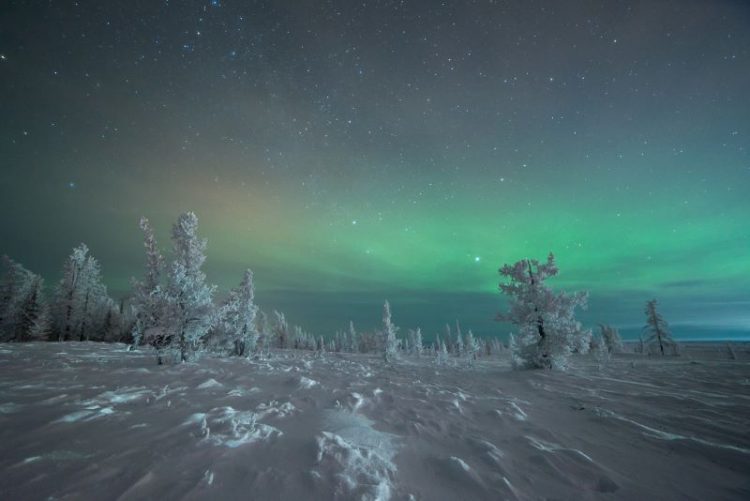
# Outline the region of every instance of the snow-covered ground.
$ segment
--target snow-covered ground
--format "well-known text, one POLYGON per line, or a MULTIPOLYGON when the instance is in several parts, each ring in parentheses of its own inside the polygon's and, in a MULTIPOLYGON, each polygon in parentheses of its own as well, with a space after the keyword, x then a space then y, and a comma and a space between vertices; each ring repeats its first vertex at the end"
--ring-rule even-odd
POLYGON ((736 360, 728 360, 725 347, 691 347, 682 358, 664 361, 623 354, 600 371, 591 358, 575 359, 570 373, 542 371, 512 372, 504 360, 479 361, 472 369, 452 359, 456 366, 436 366, 432 359, 406 358, 389 366, 375 356, 277 352, 267 361, 203 357, 199 362, 158 367, 151 352, 128 352, 125 346, 84 343, 37 343, 0 345, 0 499, 427 499, 750 499, 750 357, 746 345, 735 348, 736 360))

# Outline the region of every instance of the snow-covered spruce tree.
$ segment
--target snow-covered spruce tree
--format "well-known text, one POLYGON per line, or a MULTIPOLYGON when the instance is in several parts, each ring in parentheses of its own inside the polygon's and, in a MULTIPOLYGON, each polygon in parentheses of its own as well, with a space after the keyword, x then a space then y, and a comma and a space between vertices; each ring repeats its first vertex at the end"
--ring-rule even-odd
POLYGON ((63 277, 56 288, 54 304, 52 310, 57 339, 61 341, 76 340, 82 341, 91 339, 100 340, 104 337, 101 332, 107 309, 112 304, 101 276, 101 271, 98 261, 88 254, 89 250, 84 243, 74 249, 65 264, 63 271, 63 277))
POLYGON ((131 308, 135 321, 132 332, 133 346, 138 346, 142 341, 146 332, 150 330, 149 335, 153 342, 157 336, 165 336, 164 332, 153 332, 153 329, 160 329, 161 317, 165 312, 166 304, 166 292, 162 283, 164 268, 164 259, 158 248, 154 232, 147 218, 141 217, 139 225, 144 235, 144 246, 146 254, 146 274, 142 281, 132 280, 133 296, 131 300, 131 308))
POLYGON ((445 328, 445 333, 444 338, 442 341, 445 343, 447 352, 449 352, 449 353, 454 351, 450 324, 446 323, 445 328))
POLYGON ((159 328, 155 334, 166 336, 160 341, 164 343, 158 350, 166 347, 179 351, 179 361, 184 362, 192 359, 200 344, 215 322, 215 313, 212 300, 215 287, 206 283, 206 277, 201 268, 205 261, 206 240, 198 238, 198 218, 193 212, 187 212, 180 215, 172 230, 172 237, 174 258, 169 269, 165 292, 165 306, 163 314, 159 320, 159 328))
POLYGON ((623 348, 623 343, 617 328, 604 324, 599 324, 600 330, 600 338, 604 343, 607 349, 610 354, 621 352, 623 348))
POLYGON ((0 341, 10 341, 15 339, 16 335, 16 327, 19 323, 21 315, 21 304, 31 288, 31 284, 33 279, 33 273, 14 261, 5 254, 2 258, 2 276, 0 279, 0 341))
POLYGON ((359 352, 359 343, 358 334, 355 328, 353 321, 350 320, 348 332, 348 340, 349 346, 348 351, 355 353, 359 352))
POLYGON ((289 328, 284 313, 274 310, 274 321, 273 333, 275 337, 276 345, 279 348, 286 348, 289 346, 290 334, 289 328))
POLYGON ((647 323, 643 330, 645 337, 643 341, 645 345, 649 350, 658 349, 663 357, 667 351, 674 355, 678 355, 678 346, 672 337, 667 323, 657 310, 657 299, 652 299, 647 302, 645 312, 647 319, 647 323))
POLYGON ((422 356, 424 349, 422 336, 421 332, 421 328, 417 327, 416 329, 409 329, 409 353, 418 357, 422 356))
POLYGON ((437 351, 436 362, 439 366, 447 363, 448 359, 448 352, 445 341, 440 340, 439 345, 437 351))
POLYGON ((478 358, 480 351, 480 347, 479 340, 474 337, 473 333, 470 329, 465 336, 464 347, 464 353, 467 359, 470 361, 476 360, 478 358))
POLYGON ((254 353, 259 336, 256 327, 256 320, 257 308, 254 303, 254 293, 253 274, 251 270, 247 269, 239 286, 231 290, 227 299, 222 306, 220 313, 220 329, 223 338, 231 344, 232 353, 237 356, 246 357, 254 353))
POLYGON ((0 341, 27 341, 40 339, 45 336, 48 325, 48 309, 43 293, 43 279, 6 256, 2 258, 3 274, 0 283, 0 341))
POLYGON ((396 335, 398 328, 392 322, 391 311, 389 302, 386 299, 383 309, 383 329, 382 333, 384 358, 386 362, 393 362, 397 356, 398 350, 398 342, 396 335))
POLYGON ((554 256, 550 253, 546 263, 540 263, 536 260, 522 260, 512 265, 505 265, 499 270, 500 274, 508 279, 508 283, 500 283, 500 291, 510 297, 509 313, 497 315, 499 320, 511 322, 517 326, 516 350, 513 356, 514 366, 521 368, 536 368, 563 369, 567 367, 569 355, 574 349, 582 351, 588 346, 591 334, 590 330, 584 330, 574 315, 576 307, 586 308, 587 296, 585 292, 570 294, 553 292, 543 281, 554 276, 559 272, 554 260, 554 256))

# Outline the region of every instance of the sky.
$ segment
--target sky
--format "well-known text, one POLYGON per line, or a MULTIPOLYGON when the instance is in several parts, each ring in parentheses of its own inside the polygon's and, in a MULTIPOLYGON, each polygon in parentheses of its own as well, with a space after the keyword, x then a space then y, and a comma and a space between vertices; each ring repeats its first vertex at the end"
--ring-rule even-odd
POLYGON ((657 298, 677 338, 750 338, 750 100, 750 3, 743 1, 666 0, 630 1, 254 1, 210 0, 127 2, 1 2, 0 17, 0 250, 55 283, 69 249, 83 241, 100 261, 111 295, 122 298, 145 267, 138 218, 148 216, 168 252, 170 226, 181 212, 193 210, 208 241, 207 277, 224 291, 239 283, 245 267, 254 269, 259 304, 316 333, 327 334, 354 321, 362 330, 378 325, 384 299, 391 300, 395 322, 404 329, 421 326, 428 336, 456 318, 480 335, 503 335, 510 328, 492 320, 506 306, 498 291, 498 267, 527 257, 542 259, 554 251, 561 272, 549 285, 561 290, 589 290, 589 309, 580 315, 588 326, 609 322, 631 336, 643 325, 645 300, 657 298))

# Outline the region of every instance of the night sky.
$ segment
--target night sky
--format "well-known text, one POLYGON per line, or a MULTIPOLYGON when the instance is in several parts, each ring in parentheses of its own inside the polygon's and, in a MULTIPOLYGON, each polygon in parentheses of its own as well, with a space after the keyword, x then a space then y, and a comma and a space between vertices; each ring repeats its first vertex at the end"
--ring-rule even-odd
POLYGON ((591 291, 590 309, 581 316, 590 325, 606 321, 634 333, 644 322, 644 301, 656 296, 677 337, 750 337, 750 2, 742 1, 404 1, 144 1, 4 1, 0 11, 0 250, 54 282, 69 250, 83 240, 100 261, 112 296, 126 295, 130 277, 142 275, 144 261, 138 218, 150 217, 166 250, 171 223, 185 210, 195 210, 208 243, 208 278, 225 290, 238 283, 246 266, 255 270, 258 303, 266 309, 282 308, 291 321, 323 335, 354 320, 362 329, 377 325, 383 299, 391 299, 395 322, 405 328, 420 325, 430 334, 455 317, 484 336, 508 330, 491 319, 504 304, 497 290, 500 265, 555 252, 562 273, 551 286, 591 291))

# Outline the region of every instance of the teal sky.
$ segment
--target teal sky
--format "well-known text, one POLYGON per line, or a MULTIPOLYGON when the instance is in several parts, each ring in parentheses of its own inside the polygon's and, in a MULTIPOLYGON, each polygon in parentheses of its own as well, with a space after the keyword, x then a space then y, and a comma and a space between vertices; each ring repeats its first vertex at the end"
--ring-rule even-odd
POLYGON ((225 1, 153 3, 122 8, 106 3, 32 6, 16 4, 0 7, 0 250, 54 281, 70 248, 84 240, 101 262, 112 295, 126 296, 130 277, 139 275, 144 267, 137 221, 142 214, 151 218, 166 250, 170 225, 183 210, 194 210, 209 241, 207 273, 224 290, 238 283, 245 267, 255 270, 260 306, 285 310, 291 321, 323 335, 354 321, 364 329, 378 324, 383 299, 391 299, 396 324, 434 332, 455 318, 484 336, 508 331, 491 320, 504 304, 497 291, 500 265, 555 252, 561 272, 553 287, 590 290, 590 309, 581 316, 589 325, 609 321, 631 335, 642 323, 645 300, 657 297, 677 337, 750 337, 750 105, 750 5, 741 1, 568 2, 551 8, 548 2, 376 2, 371 4, 225 1))

